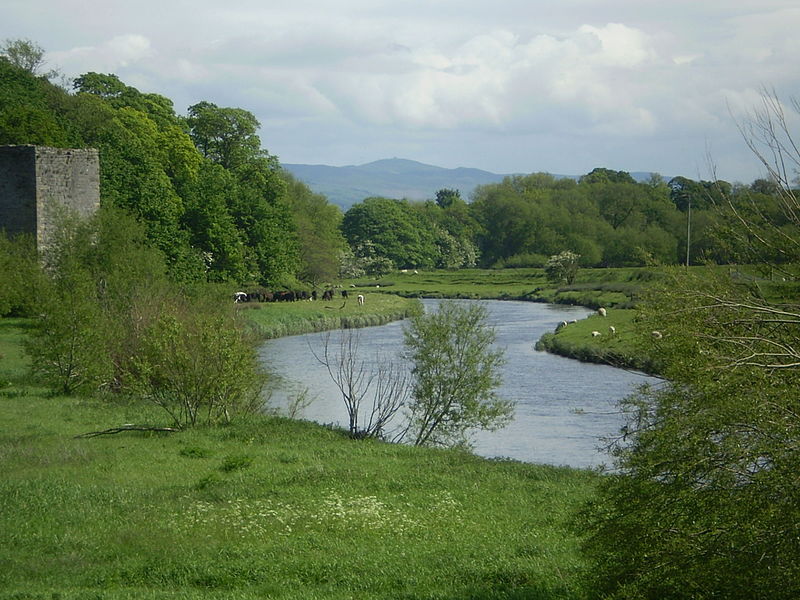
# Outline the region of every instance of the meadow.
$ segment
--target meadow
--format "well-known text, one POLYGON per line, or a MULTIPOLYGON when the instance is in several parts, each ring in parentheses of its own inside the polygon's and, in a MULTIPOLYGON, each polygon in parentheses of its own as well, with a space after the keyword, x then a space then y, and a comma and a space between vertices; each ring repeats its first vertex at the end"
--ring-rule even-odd
POLYGON ((601 306, 628 307, 632 306, 645 286, 661 277, 658 270, 648 268, 580 269, 574 282, 570 285, 549 283, 542 268, 493 269, 475 269, 397 272, 381 278, 351 280, 358 290, 382 290, 402 296, 415 297, 524 300, 553 303, 576 304, 597 308, 601 306))
POLYGON ((124 599, 264 598, 563 599, 584 597, 578 575, 583 567, 569 522, 573 510, 591 496, 598 476, 592 472, 479 458, 463 451, 424 449, 348 438, 342 431, 264 413, 224 427, 198 428, 170 433, 135 431, 85 436, 125 424, 169 426, 165 413, 140 401, 53 396, 29 382, 21 346, 28 322, 6 318, 0 321, 0 460, 3 466, 0 497, 0 598, 29 599, 73 598, 124 599))

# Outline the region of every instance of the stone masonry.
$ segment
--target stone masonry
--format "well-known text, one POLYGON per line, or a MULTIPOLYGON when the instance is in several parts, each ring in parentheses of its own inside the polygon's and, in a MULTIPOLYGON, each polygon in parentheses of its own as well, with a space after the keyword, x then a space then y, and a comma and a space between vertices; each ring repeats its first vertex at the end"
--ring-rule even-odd
POLYGON ((37 246, 40 250, 45 248, 55 225, 55 218, 59 211, 54 208, 62 206, 83 217, 88 217, 98 209, 100 200, 99 194, 100 178, 98 150, 92 149, 62 149, 29 145, 14 146, 0 146, 0 230, 5 230, 7 234, 27 233, 35 235, 37 246))

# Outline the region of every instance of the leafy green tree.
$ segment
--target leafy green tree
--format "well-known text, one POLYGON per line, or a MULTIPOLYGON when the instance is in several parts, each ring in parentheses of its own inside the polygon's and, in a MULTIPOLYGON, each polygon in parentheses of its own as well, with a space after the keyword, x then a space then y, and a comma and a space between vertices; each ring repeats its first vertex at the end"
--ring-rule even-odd
MULTIPOLYGON (((800 306, 790 290, 781 302, 765 300, 757 285, 749 285, 711 268, 701 273, 679 269, 647 298, 639 322, 649 343, 648 354, 660 357, 665 385, 642 390, 626 402, 627 423, 614 447, 618 470, 602 480, 597 495, 576 524, 586 534, 584 549, 590 560, 589 576, 598 596, 618 598, 709 598, 788 599, 800 596, 800 493, 796 484, 800 463, 800 367, 800 306)), ((756 210, 745 219, 735 196, 719 207, 726 227, 721 233, 744 253, 769 264, 778 249, 795 258, 783 263, 788 275, 797 264, 798 214, 784 213, 793 226, 789 229, 756 210)), ((787 166, 799 160, 781 103, 769 94, 749 126, 743 126, 747 142, 780 183, 783 207, 799 206, 787 166)))
POLYGON ((72 141, 69 133, 59 117, 51 108, 50 101, 54 96, 64 96, 65 92, 10 61, 0 58, 0 144, 34 144, 58 147, 68 147, 72 141))
POLYGON ((345 213, 342 225, 343 234, 352 248, 356 248, 368 241, 372 243, 376 254, 391 261, 398 268, 432 267, 435 263, 437 251, 432 228, 426 225, 419 215, 408 202, 384 198, 372 197, 354 205, 345 213))
POLYGON ((35 76, 43 75, 46 79, 55 77, 59 74, 57 70, 52 70, 45 73, 41 73, 42 67, 46 64, 45 57, 45 51, 40 45, 28 39, 6 39, 0 47, 0 56, 16 67, 22 69, 35 76))
POLYGON ((501 259, 522 253, 531 253, 539 251, 538 236, 542 222, 537 205, 522 197, 507 185, 479 190, 472 205, 473 213, 480 224, 481 228, 478 240, 482 258, 487 266, 501 259))
POLYGON ((34 241, 32 236, 18 235, 10 238, 0 231, 0 317, 10 314, 21 316, 30 316, 35 308, 37 301, 37 292, 41 287, 42 274, 34 241))
POLYGON ((338 276, 341 253, 346 245, 340 229, 343 215, 336 205, 330 204, 324 196, 312 192, 308 186, 292 177, 288 172, 283 172, 287 185, 286 198, 294 219, 297 232, 302 267, 300 271, 301 278, 312 283, 334 280, 338 276))
POLYGON ((205 259, 207 280, 219 282, 240 282, 248 280, 249 275, 245 258, 244 236, 237 227, 228 205, 230 197, 237 192, 237 186, 234 176, 219 165, 210 164, 201 170, 199 175, 186 192, 186 210, 182 218, 183 225, 189 230, 191 245, 201 251, 205 259))
POLYGON ((182 428, 202 424, 228 423, 235 418, 258 410, 263 403, 262 392, 265 380, 259 368, 255 345, 247 337, 244 326, 222 298, 216 297, 213 302, 194 301, 187 304, 186 299, 176 298, 143 332, 139 351, 132 361, 131 388, 165 410, 171 417, 175 425, 182 428))
POLYGON ((581 177, 579 182, 583 184, 612 183, 633 184, 637 183, 628 172, 622 171, 616 171, 601 167, 593 169, 590 173, 581 177))
POLYGON ((579 255, 570 251, 564 251, 550 257, 544 267, 546 275, 549 281, 557 283, 564 282, 569 285, 573 283, 577 275, 579 268, 579 255))
POLYGON ((626 223, 643 203, 644 189, 637 184, 615 183, 595 183, 592 191, 593 197, 598 204, 601 216, 611 225, 613 229, 617 229, 626 223))
POLYGON ((212 103, 204 101, 189 107, 186 121, 189 127, 191 136, 202 155, 228 169, 234 169, 261 155, 261 143, 257 133, 260 124, 253 114, 243 109, 219 107, 212 103))
POLYGON ((496 389, 500 382, 499 369, 503 362, 503 351, 493 347, 496 332, 487 322, 487 308, 480 304, 465 305, 450 300, 441 303, 437 312, 414 316, 404 331, 406 353, 412 365, 412 399, 410 405, 410 431, 415 445, 454 446, 469 445, 469 434, 476 429, 495 430, 507 425, 513 414, 513 403, 496 396, 496 389))
POLYGON ((435 199, 436 203, 440 208, 445 209, 449 208, 457 202, 461 200, 460 190, 443 188, 437 191, 435 199))
POLYGON ((37 307, 39 314, 26 348, 31 358, 31 368, 34 375, 56 391, 65 394, 94 392, 112 379, 114 370, 109 345, 111 338, 97 298, 97 286, 84 259, 92 238, 90 226, 64 210, 58 217, 59 224, 44 257, 49 278, 41 278, 39 288, 31 291, 40 301, 37 307))

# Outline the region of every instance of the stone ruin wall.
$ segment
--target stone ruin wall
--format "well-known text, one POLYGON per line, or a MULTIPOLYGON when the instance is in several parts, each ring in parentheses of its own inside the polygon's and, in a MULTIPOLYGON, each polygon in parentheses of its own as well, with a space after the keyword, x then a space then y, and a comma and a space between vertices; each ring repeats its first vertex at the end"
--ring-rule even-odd
POLYGON ((8 234, 29 233, 36 236, 37 246, 40 250, 46 247, 58 214, 57 207, 63 206, 83 217, 91 216, 98 208, 100 201, 99 191, 100 185, 99 154, 96 149, 62 149, 28 145, 24 146, 0 146, 0 229, 5 229, 8 234))

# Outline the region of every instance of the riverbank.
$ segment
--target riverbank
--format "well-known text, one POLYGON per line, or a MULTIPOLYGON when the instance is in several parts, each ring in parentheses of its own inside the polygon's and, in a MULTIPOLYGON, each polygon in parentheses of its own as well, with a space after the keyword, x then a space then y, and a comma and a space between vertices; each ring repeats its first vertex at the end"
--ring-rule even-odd
POLYGON ((585 319, 559 327, 552 332, 546 333, 536 342, 535 349, 582 361, 638 371, 657 376, 663 367, 658 360, 651 355, 635 324, 636 311, 631 309, 620 309, 608 308, 605 317, 595 314, 585 319))
POLYGON ((584 269, 579 271, 575 281, 569 285, 555 284, 548 281, 543 269, 537 268, 492 270, 480 269, 416 271, 396 272, 382 278, 351 280, 347 282, 360 290, 379 290, 406 297, 485 299, 516 300, 587 306, 591 308, 606 307, 629 308, 635 305, 643 289, 662 276, 657 268, 632 268, 584 269))
POLYGON ((259 303, 243 303, 236 306, 246 316, 258 338, 267 339, 322 331, 382 325, 390 322, 407 318, 421 311, 421 306, 417 299, 379 293, 374 293, 370 290, 352 291, 346 299, 339 293, 330 301, 317 300, 311 301, 259 303), (364 305, 359 304, 356 297, 358 293, 365 295, 364 305))
POLYGON ((658 361, 648 355, 645 342, 636 331, 633 322, 635 307, 645 289, 664 276, 657 268, 584 269, 579 272, 575 282, 569 285, 558 285, 547 281, 543 269, 522 269, 401 272, 375 280, 351 280, 359 293, 379 291, 410 298, 436 298, 516 300, 582 306, 590 308, 606 308, 608 316, 603 321, 583 320, 555 332, 545 334, 537 342, 537 349, 577 360, 635 370, 656 375, 660 368, 658 361), (616 329, 615 335, 610 334, 610 325, 616 329), (600 335, 592 337, 592 331, 598 331, 600 335))
POLYGON ((53 396, 31 385, 21 349, 26 333, 24 321, 5 319, 0 321, 0 411, 0 450, 4 471, 0 486, 0 565, 0 598, 125 599, 327 599, 446 598, 503 599, 529 597, 576 599, 586 597, 578 582, 583 565, 577 551, 577 539, 567 524, 574 510, 593 495, 598 476, 589 471, 483 459, 465 453, 349 439, 344 433, 310 423, 261 415, 223 427, 202 427, 171 433, 125 431, 118 434, 76 438, 129 423, 166 425, 165 413, 155 406, 134 401, 53 396))

